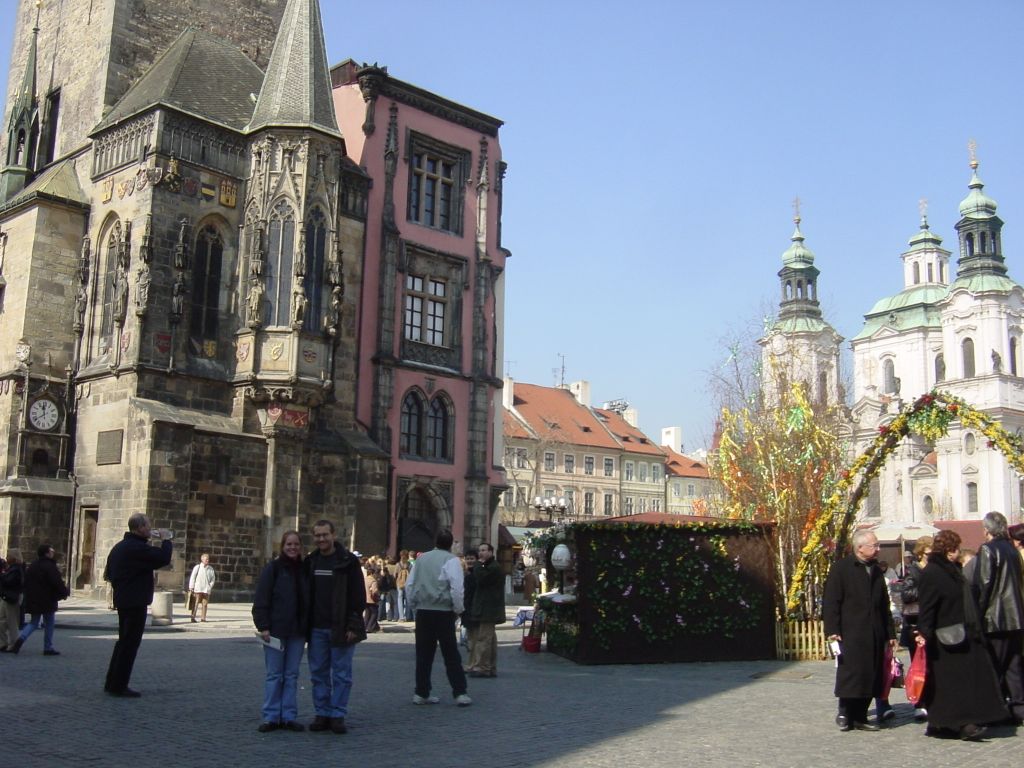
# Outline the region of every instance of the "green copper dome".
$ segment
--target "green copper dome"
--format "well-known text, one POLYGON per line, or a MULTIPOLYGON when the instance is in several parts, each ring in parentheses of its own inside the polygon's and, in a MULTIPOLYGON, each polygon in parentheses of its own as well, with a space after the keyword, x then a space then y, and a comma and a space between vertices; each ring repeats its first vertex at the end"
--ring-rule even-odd
POLYGON ((813 265, 815 257, 813 252, 804 245, 804 237, 800 229, 800 218, 795 218, 796 228, 791 238, 792 244, 782 255, 782 261, 785 266, 795 267, 808 266, 813 265))
POLYGON ((918 232, 909 239, 910 251, 914 251, 941 248, 942 238, 930 231, 926 216, 922 216, 920 227, 918 232))
POLYGON ((969 185, 970 191, 967 196, 961 203, 959 209, 962 218, 983 219, 991 218, 996 215, 997 203, 982 192, 984 186, 977 173, 977 161, 972 161, 973 175, 969 185))

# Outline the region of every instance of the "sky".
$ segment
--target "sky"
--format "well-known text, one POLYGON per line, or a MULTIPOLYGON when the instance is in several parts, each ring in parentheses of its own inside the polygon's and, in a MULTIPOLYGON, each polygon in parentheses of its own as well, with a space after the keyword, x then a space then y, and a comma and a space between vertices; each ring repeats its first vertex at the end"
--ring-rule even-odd
MULTIPOLYGON (((682 426, 687 452, 710 444, 717 404, 710 382, 729 360, 731 340, 756 338, 780 300, 777 273, 793 231, 793 199, 799 196, 803 233, 820 269, 819 296, 826 319, 846 340, 857 334, 875 301, 903 289, 901 254, 920 223, 919 201, 926 198, 931 228, 955 254, 958 205, 969 189, 968 140, 976 141, 980 175, 1006 224, 1002 245, 1011 277, 1024 281, 1024 156, 1021 79, 1024 2, 996 0, 980 5, 944 0, 860 0, 856 2, 636 0, 518 0, 511 2, 392 0, 386 4, 322 0, 330 64, 349 58, 386 65, 392 75, 506 121, 499 136, 508 170, 504 189, 503 244, 512 254, 506 269, 505 371, 517 381, 550 386, 562 381, 590 381, 593 404, 623 398, 638 410, 641 429, 657 441, 662 426, 682 426)), ((13 28, 15 0, 0 0, 0 30, 13 28)), ((0 33, 0 75, 5 81, 12 32, 0 33)))

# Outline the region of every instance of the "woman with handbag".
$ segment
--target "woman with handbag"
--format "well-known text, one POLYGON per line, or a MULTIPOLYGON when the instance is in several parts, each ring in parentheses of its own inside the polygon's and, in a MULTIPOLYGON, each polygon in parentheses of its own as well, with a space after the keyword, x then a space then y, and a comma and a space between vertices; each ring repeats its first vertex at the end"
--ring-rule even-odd
POLYGON ((258 729, 262 733, 280 729, 303 732, 304 726, 297 722, 297 694, 299 670, 305 646, 309 614, 309 591, 308 577, 303 566, 301 538, 296 531, 288 531, 282 537, 280 555, 264 567, 258 581, 252 608, 252 614, 257 631, 263 641, 266 673, 262 721, 258 729))
POLYGON ((922 703, 928 713, 927 736, 978 740, 986 730, 981 724, 1001 721, 1008 715, 1000 690, 998 680, 986 648, 976 609, 959 562, 960 536, 953 531, 944 530, 935 535, 926 569, 921 572, 919 586, 919 610, 916 643, 927 649, 927 673, 922 703))

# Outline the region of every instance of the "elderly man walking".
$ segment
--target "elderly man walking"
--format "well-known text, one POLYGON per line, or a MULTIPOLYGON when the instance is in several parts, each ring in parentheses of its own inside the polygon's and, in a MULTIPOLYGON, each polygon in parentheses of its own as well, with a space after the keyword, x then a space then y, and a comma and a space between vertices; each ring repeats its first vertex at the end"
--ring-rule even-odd
POLYGON ((840 700, 836 723, 843 730, 877 731, 880 726, 866 722, 870 700, 881 694, 884 666, 884 650, 887 642, 895 646, 895 633, 884 576, 877 564, 878 540, 870 531, 856 531, 852 538, 853 554, 840 560, 834 564, 825 585, 823 612, 825 632, 829 640, 839 644, 834 695, 840 700))
POLYGON ((467 694, 467 684, 455 636, 455 618, 464 611, 464 575, 459 559, 450 552, 454 539, 450 531, 442 530, 436 536, 434 549, 417 557, 406 586, 408 599, 415 614, 415 648, 416 656, 414 705, 438 704, 439 698, 431 695, 431 671, 436 649, 440 645, 448 680, 457 706, 468 706, 473 702, 467 694))
POLYGON ((1024 639, 1024 600, 1022 596, 1022 573, 1021 558, 1009 538, 1006 517, 998 512, 989 512, 983 519, 986 541, 979 549, 973 575, 972 591, 975 596, 992 659, 1011 712, 1016 719, 1024 719, 1024 662, 1022 658, 1022 643, 1024 639))

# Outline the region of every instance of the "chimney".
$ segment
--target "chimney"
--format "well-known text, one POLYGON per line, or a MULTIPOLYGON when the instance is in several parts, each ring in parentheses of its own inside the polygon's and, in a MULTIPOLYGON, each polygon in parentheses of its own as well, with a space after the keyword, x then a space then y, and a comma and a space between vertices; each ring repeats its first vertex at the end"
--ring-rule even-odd
POLYGON ((506 410, 510 410, 513 408, 514 398, 514 382, 511 376, 505 376, 503 385, 502 396, 503 405, 506 410))
POLYGON ((638 410, 630 405, 622 411, 621 416, 627 423, 635 428, 639 428, 638 410))
POLYGON ((569 390, 578 402, 585 407, 590 407, 590 387, 589 382, 585 381, 570 382, 569 390))
POLYGON ((683 443, 682 428, 678 426, 672 427, 665 427, 661 429, 661 439, 660 444, 671 449, 677 453, 682 454, 683 443))

